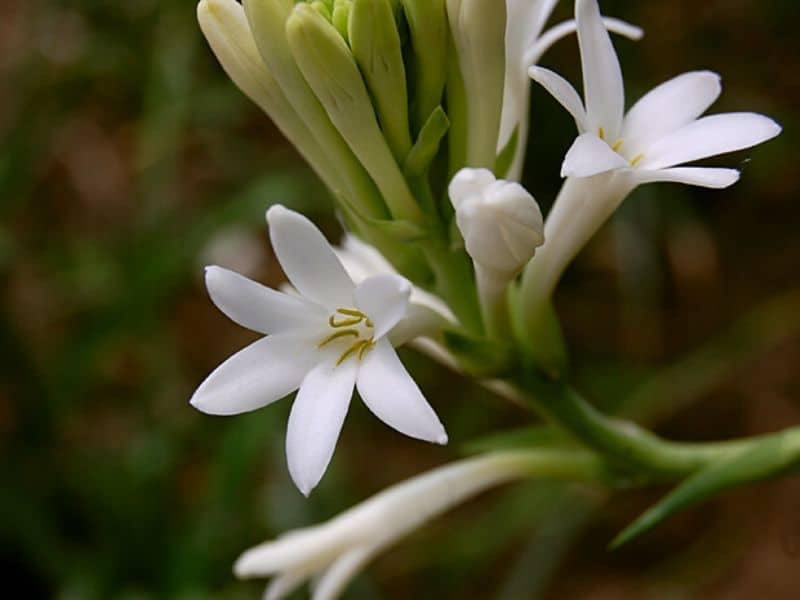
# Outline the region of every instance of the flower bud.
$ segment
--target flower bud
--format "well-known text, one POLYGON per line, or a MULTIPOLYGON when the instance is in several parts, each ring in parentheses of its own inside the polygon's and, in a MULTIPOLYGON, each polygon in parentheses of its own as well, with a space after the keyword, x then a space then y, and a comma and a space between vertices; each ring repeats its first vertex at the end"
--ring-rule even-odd
POLYGON ((544 240, 542 214, 534 198, 519 184, 496 179, 489 170, 465 168, 458 172, 451 182, 449 189, 450 198, 456 211, 456 221, 464 239, 466 250, 476 265, 494 272, 499 276, 509 280, 524 267, 544 240))

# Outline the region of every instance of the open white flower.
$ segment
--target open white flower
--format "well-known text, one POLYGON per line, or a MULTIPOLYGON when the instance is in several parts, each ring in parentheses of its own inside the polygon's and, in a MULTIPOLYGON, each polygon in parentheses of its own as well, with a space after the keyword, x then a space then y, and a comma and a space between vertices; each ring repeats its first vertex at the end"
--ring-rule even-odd
POLYGON ((620 65, 609 35, 602 21, 597 0, 576 0, 576 16, 583 74, 585 104, 571 85, 555 72, 539 67, 531 67, 529 75, 550 92, 575 119, 580 134, 566 155, 562 168, 562 176, 586 177, 617 170, 630 177, 633 185, 659 181, 678 182, 712 188, 728 187, 738 180, 739 172, 733 169, 686 167, 676 167, 689 162, 751 147, 779 135, 781 128, 772 119, 755 113, 730 113, 699 118, 719 96, 721 89, 719 75, 706 71, 688 72, 664 83, 640 99, 626 115, 624 111, 624 87, 620 65))
MULTIPOLYGON (((551 46, 576 30, 575 20, 564 21, 544 31, 545 26, 559 0, 506 0, 507 19, 505 35, 506 64, 500 132, 497 151, 503 151, 517 131, 513 161, 507 173, 501 175, 510 180, 520 180, 524 159, 524 151, 528 137, 530 85, 528 68, 536 64, 551 46)), ((604 22, 610 31, 638 41, 644 33, 640 28, 614 18, 605 18, 604 22)))
POLYGON ((270 236, 277 258, 299 296, 275 291, 220 267, 207 267, 206 282, 211 298, 220 310, 238 324, 266 335, 227 360, 208 376, 192 396, 191 405, 208 414, 229 415, 256 410, 299 389, 290 413, 286 442, 287 462, 292 479, 305 496, 318 484, 330 461, 355 387, 369 409, 380 419, 406 436, 443 444, 448 438, 440 421, 400 361, 387 335, 406 315, 411 286, 402 276, 387 274, 367 278, 356 287, 319 230, 306 217, 277 205, 267 212, 270 236))
POLYGON ((562 175, 567 178, 545 222, 545 242, 523 273, 519 306, 526 306, 527 339, 542 337, 544 308, 566 267, 585 244, 638 185, 654 182, 676 182, 712 188, 725 188, 738 181, 739 173, 736 169, 677 166, 693 161, 751 147, 774 137, 781 131, 780 126, 767 117, 752 113, 728 113, 699 118, 720 95, 720 77, 708 71, 689 72, 664 83, 639 100, 626 115, 624 111, 624 87, 619 62, 608 33, 602 21, 597 0, 576 0, 575 8, 583 74, 584 102, 572 85, 554 72, 538 67, 529 69, 530 76, 548 90, 575 119, 579 132, 562 165, 562 175))

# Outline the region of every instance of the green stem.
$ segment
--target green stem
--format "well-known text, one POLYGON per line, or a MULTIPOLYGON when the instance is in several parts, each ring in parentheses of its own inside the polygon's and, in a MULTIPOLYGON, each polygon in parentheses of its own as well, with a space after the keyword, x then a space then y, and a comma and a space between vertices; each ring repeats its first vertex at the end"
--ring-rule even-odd
POLYGON ((457 317, 464 328, 469 332, 476 335, 483 333, 483 326, 480 308, 474 284, 473 268, 467 255, 463 252, 452 252, 444 241, 437 239, 432 239, 420 242, 420 246, 430 265, 436 280, 436 292, 446 301, 457 317))
POLYGON ((632 422, 609 417, 596 409, 573 390, 561 382, 549 381, 533 374, 524 378, 523 386, 536 409, 553 422, 571 434, 584 445, 602 454, 619 467, 638 475, 658 479, 680 479, 712 464, 756 447, 769 438, 790 435, 800 435, 800 427, 774 434, 725 442, 685 443, 665 440, 632 422))

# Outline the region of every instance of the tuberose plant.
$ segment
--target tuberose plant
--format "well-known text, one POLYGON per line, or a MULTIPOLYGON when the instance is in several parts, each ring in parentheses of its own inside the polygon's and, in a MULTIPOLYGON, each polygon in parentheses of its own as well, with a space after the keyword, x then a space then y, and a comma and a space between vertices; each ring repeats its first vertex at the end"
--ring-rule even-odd
POLYGON ((702 116, 720 94, 720 76, 708 71, 687 72, 658 86, 626 110, 622 72, 608 31, 638 40, 641 30, 620 20, 602 17, 596 0, 575 0, 575 19, 544 29, 558 0, 242 0, 200 0, 199 24, 227 75, 279 126, 331 191, 347 232, 341 247, 332 247, 308 219, 279 205, 267 211, 271 241, 291 288, 275 291, 217 266, 208 267, 205 279, 213 302, 236 323, 266 335, 221 364, 194 393, 191 404, 205 413, 230 415, 257 409, 296 391, 286 438, 288 469, 299 490, 307 496, 322 478, 334 451, 354 389, 376 417, 404 435, 440 444, 448 443, 445 428, 394 350, 407 343, 498 393, 533 407, 543 420, 521 431, 491 437, 494 450, 436 469, 390 488, 325 523, 293 532, 243 553, 234 570, 241 577, 273 577, 266 598, 281 598, 312 577, 314 598, 335 598, 370 559, 422 523, 489 487, 515 479, 542 478, 589 482, 609 489, 671 482, 675 489, 622 532, 611 545, 627 543, 675 513, 724 489, 795 470, 800 463, 800 428, 758 437, 717 442, 685 443, 663 439, 638 424, 608 416, 589 403, 571 383, 566 348, 551 299, 560 277, 574 257, 636 187, 656 181, 724 189, 739 180, 736 169, 682 165, 766 142, 781 132, 775 121, 753 112, 702 116), (528 110, 531 79, 546 89, 573 116, 579 133, 563 161, 564 184, 545 221, 535 199, 519 183, 529 131, 528 110), (583 97, 561 76, 535 64, 555 41, 577 32, 583 76, 583 97))

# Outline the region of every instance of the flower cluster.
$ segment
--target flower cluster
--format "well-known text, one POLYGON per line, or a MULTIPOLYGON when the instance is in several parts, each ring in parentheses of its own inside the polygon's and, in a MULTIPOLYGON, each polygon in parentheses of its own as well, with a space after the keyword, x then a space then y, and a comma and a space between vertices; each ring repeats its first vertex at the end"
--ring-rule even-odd
MULTIPOLYGON (((740 178, 736 169, 682 165, 701 159, 755 146, 779 134, 778 124, 754 112, 702 116, 720 94, 720 77, 709 71, 688 72, 656 87, 626 111, 622 73, 609 31, 637 40, 643 33, 635 26, 601 15, 597 0, 575 0, 575 19, 544 29, 558 0, 242 0, 200 0, 199 23, 220 63, 234 82, 266 112, 330 189, 347 232, 340 248, 333 248, 308 219, 276 204, 266 213, 272 245, 290 284, 285 291, 274 291, 217 266, 207 268, 206 283, 213 302, 235 322, 266 336, 222 363, 198 388, 190 403, 202 412, 228 416, 260 408, 296 391, 285 442, 289 474, 305 496, 319 483, 332 457, 354 389, 377 418, 409 437, 440 444, 448 443, 443 425, 399 359, 394 347, 409 343, 514 400, 528 401, 592 452, 533 448, 489 455, 430 473, 391 489, 326 524, 298 532, 247 552, 235 567, 239 576, 277 576, 268 590, 268 598, 281 598, 305 580, 324 571, 315 588, 315 598, 333 598, 369 559, 421 523, 486 487, 517 477, 542 475, 596 481, 623 464, 642 480, 649 474, 687 477, 751 448, 747 445, 680 451, 630 424, 622 426, 586 405, 561 379, 562 342, 550 299, 562 273, 579 251, 636 187, 650 182, 674 182, 713 188, 729 187, 740 178), (579 133, 562 162, 563 187, 545 221, 534 197, 519 184, 530 127, 528 117, 531 79, 547 90, 574 119, 579 133), (551 45, 576 31, 583 74, 583 98, 562 76, 536 65, 551 45)), ((788 460, 784 444, 779 461, 788 460)))

